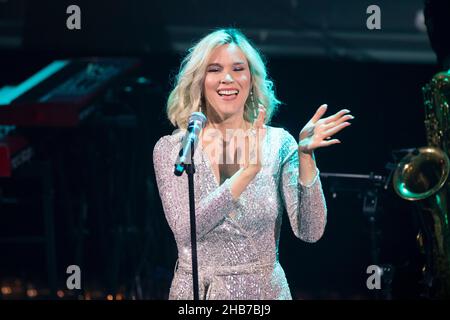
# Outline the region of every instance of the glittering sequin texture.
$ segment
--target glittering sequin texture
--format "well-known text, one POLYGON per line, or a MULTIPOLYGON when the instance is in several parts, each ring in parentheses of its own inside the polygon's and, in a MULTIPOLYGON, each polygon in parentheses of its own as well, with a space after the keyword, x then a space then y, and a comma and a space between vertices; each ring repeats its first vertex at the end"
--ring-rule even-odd
MULTIPOLYGON (((297 237, 308 242, 315 242, 322 236, 326 222, 326 205, 318 170, 316 176, 309 185, 304 185, 300 182, 298 169, 299 163, 296 140, 284 129, 267 126, 267 131, 263 145, 263 165, 261 170, 236 201, 232 198, 229 178, 219 186, 213 173, 208 157, 199 144, 195 152, 194 159, 196 171, 194 176, 195 190, 200 299, 292 299, 289 287, 283 270, 278 260, 278 247, 282 214, 286 208, 292 230, 297 237)), ((153 156, 156 179, 166 218, 176 240, 178 251, 178 262, 169 295, 169 299, 192 299, 192 283, 188 183, 186 173, 180 177, 174 176, 174 164, 185 132, 179 131, 174 134, 162 137, 155 146, 153 156)))

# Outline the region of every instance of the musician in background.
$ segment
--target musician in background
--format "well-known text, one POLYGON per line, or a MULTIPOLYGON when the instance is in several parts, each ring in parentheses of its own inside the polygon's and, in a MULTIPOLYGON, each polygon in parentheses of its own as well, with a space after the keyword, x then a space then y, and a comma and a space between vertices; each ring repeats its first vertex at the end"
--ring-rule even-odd
POLYGON ((276 97, 261 56, 244 35, 235 29, 220 29, 206 36, 195 45, 183 61, 173 89, 167 101, 167 115, 172 124, 179 129, 174 134, 162 137, 157 143, 153 152, 155 175, 166 218, 174 234, 178 250, 178 262, 169 295, 169 299, 193 299, 188 188, 187 175, 174 176, 174 166, 191 113, 200 111, 206 114, 207 122, 199 137, 199 144, 194 154, 198 262, 200 299, 292 299, 287 280, 278 258, 278 246, 283 209, 286 209, 292 230, 297 237, 308 242, 316 242, 322 237, 326 223, 327 209, 313 150, 341 143, 332 137, 350 124, 351 116, 349 110, 341 110, 333 115, 324 117, 328 105, 319 106, 311 120, 299 131, 299 142, 286 130, 268 125, 280 103, 276 97))

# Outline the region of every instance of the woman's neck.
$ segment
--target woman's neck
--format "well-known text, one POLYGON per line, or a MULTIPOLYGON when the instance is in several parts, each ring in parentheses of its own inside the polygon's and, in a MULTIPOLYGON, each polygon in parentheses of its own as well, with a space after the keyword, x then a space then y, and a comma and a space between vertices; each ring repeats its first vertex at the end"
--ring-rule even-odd
POLYGON ((208 121, 204 129, 202 130, 214 129, 213 131, 217 132, 218 130, 221 134, 222 138, 226 140, 226 137, 232 135, 234 131, 239 130, 244 130, 244 131, 250 128, 251 124, 244 119, 242 118, 239 118, 235 119, 227 119, 223 121, 219 122, 208 121))
POLYGON ((234 135, 236 130, 248 130, 252 125, 244 119, 242 115, 237 115, 224 119, 217 119, 213 116, 207 115, 208 120, 204 128, 201 133, 202 139, 206 138, 206 140, 211 142, 220 140, 226 142, 234 135))
POLYGON ((230 116, 221 116, 209 108, 208 107, 206 114, 208 120, 205 129, 206 127, 217 129, 224 132, 229 129, 231 130, 240 129, 247 129, 247 123, 244 118, 243 113, 237 113, 230 116))
POLYGON ((243 129, 247 129, 248 127, 248 123, 243 118, 237 119, 228 119, 218 122, 211 121, 207 121, 205 128, 213 128, 222 131, 230 130, 243 129))

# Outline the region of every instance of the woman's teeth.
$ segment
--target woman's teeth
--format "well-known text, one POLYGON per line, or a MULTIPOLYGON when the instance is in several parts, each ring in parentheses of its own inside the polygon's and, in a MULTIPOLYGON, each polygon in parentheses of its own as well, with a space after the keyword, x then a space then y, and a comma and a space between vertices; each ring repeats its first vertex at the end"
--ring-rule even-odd
POLYGON ((222 96, 225 95, 227 96, 232 95, 236 95, 240 92, 237 90, 220 90, 219 89, 218 94, 222 96))

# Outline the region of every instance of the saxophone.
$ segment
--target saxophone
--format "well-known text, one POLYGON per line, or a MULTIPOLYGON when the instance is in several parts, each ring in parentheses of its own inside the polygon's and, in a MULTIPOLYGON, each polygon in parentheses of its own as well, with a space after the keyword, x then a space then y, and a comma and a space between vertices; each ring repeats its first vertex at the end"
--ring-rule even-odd
POLYGON ((450 260, 449 197, 450 188, 448 180, 450 165, 449 157, 450 137, 449 127, 450 121, 449 107, 450 99, 450 70, 436 74, 429 83, 422 88, 425 105, 425 125, 427 140, 427 146, 416 149, 401 159, 395 170, 393 178, 393 187, 396 193, 404 199, 414 202, 419 212, 419 219, 421 226, 417 239, 421 251, 426 254, 426 262, 422 269, 423 281, 426 290, 425 295, 433 299, 450 299, 450 260))

